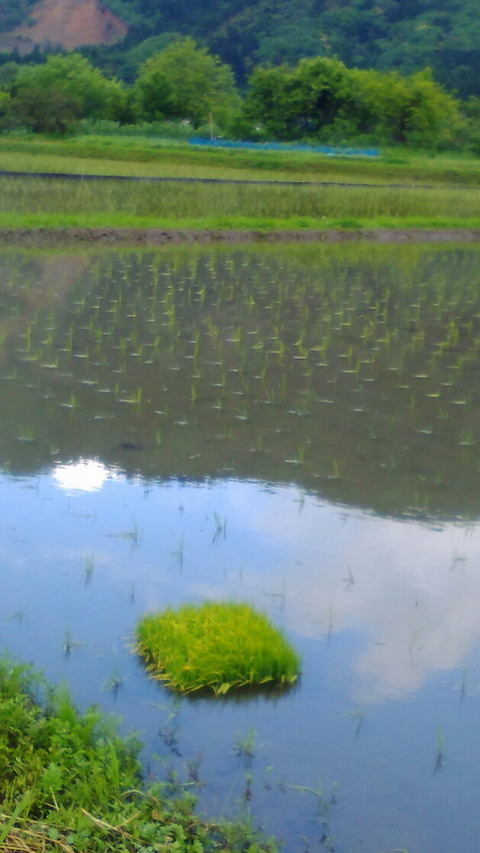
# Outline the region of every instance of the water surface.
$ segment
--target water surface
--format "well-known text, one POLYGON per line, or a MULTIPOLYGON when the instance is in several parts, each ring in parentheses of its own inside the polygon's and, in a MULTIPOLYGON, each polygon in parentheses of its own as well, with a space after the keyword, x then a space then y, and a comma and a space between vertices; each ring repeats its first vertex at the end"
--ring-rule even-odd
POLYGON ((121 715, 123 729, 140 731, 147 776, 165 775, 171 766, 185 779, 201 778, 200 807, 212 815, 247 810, 292 851, 315 849, 352 853, 402 848, 423 853, 478 849, 475 794, 480 756, 476 728, 478 713, 480 606, 478 498, 480 292, 477 249, 455 247, 285 246, 229 249, 178 248, 148 251, 54 253, 3 251, 0 278, 1 534, 0 547, 2 647, 41 668, 53 681, 66 680, 81 708, 94 702, 121 715), (245 599, 262 609, 284 630, 303 658, 301 683, 287 695, 177 700, 147 676, 131 649, 135 625, 145 610, 205 599, 245 599))

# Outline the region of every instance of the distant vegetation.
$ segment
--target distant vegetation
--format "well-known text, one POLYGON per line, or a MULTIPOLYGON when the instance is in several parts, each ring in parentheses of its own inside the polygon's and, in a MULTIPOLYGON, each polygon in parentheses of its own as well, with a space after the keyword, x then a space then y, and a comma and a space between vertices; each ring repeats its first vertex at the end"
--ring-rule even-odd
POLYGON ((31 10, 36 3, 36 0, 3 0, 0 6, 0 32, 4 31, 8 31, 18 26, 26 23, 31 10))
POLYGON ((126 41, 112 48, 93 51, 98 58, 123 78, 133 71, 130 52, 146 51, 145 58, 160 47, 154 42, 180 35, 191 35, 232 67, 238 81, 243 84, 255 66, 269 64, 275 66, 285 63, 296 65, 301 58, 323 56, 340 59, 349 67, 387 71, 396 70, 404 76, 431 66, 436 80, 464 98, 473 95, 480 96, 480 21, 478 0, 342 0, 220 0, 106 0, 106 5, 129 24, 129 32, 126 41))
POLYGON ((438 84, 428 69, 403 76, 395 71, 363 70, 349 67, 339 60, 323 56, 302 59, 295 65, 257 65, 252 71, 243 90, 238 89, 232 69, 190 37, 178 38, 140 63, 133 81, 128 83, 108 75, 79 53, 49 56, 29 64, 10 62, 0 65, 0 132, 22 131, 58 134, 128 128, 144 133, 151 123, 170 122, 170 135, 185 138, 192 134, 258 141, 275 139, 285 141, 300 140, 311 143, 401 145, 434 149, 480 150, 480 99, 473 98, 463 104, 438 84))

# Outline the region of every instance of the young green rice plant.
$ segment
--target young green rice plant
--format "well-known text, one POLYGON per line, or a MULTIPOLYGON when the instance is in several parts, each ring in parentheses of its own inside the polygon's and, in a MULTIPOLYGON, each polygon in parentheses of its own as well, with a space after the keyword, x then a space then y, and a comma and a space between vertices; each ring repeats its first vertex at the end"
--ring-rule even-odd
POLYGON ((118 666, 115 666, 114 672, 110 678, 106 681, 104 685, 104 689, 112 692, 116 696, 119 690, 125 679, 119 672, 118 666))
POLYGON ((35 431, 33 427, 20 427, 19 433, 17 437, 19 441, 30 443, 35 440, 35 431))
POLYGON ((237 734, 234 751, 236 755, 243 758, 247 762, 253 758, 255 753, 256 731, 254 728, 249 728, 244 736, 237 734))
POLYGON ((161 612, 148 614, 142 618, 137 628, 136 651, 144 657, 150 675, 164 682, 169 687, 184 694, 205 688, 220 696, 233 688, 270 684, 292 685, 298 677, 300 662, 296 653, 279 630, 270 624, 266 616, 244 603, 227 602, 223 603, 206 602, 202 605, 185 605, 177 610, 169 608, 161 612))
POLYGON ((89 585, 93 577, 94 567, 94 558, 92 554, 85 556, 84 565, 84 579, 85 587, 89 585))
POLYGON ((435 762, 434 769, 435 773, 442 769, 445 764, 445 736, 443 731, 440 727, 437 731, 437 745, 435 762))
POLYGON ((215 532, 212 540, 212 544, 216 542, 221 538, 226 539, 227 516, 222 517, 220 514, 215 512, 214 514, 215 532))

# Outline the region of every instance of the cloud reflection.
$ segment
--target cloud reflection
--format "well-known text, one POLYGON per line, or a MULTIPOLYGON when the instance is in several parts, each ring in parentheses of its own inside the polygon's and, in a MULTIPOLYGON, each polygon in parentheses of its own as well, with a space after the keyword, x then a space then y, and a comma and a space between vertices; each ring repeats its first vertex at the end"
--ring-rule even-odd
MULTIPOLYGON (((359 512, 348 512, 308 496, 301 497, 292 489, 277 490, 268 502, 258 493, 247 497, 243 487, 229 492, 229 502, 234 505, 237 524, 243 528, 245 542, 253 537, 263 541, 260 551, 273 542, 277 562, 263 561, 261 573, 254 564, 242 572, 242 591, 263 604, 276 598, 286 627, 305 637, 334 640, 336 634, 347 630, 358 634, 357 655, 353 662, 355 699, 362 702, 380 701, 413 693, 434 673, 462 666, 480 640, 480 542, 478 525, 445 524, 433 527, 414 521, 399 521, 359 512)), ((204 589, 204 594, 225 596, 225 588, 204 589)), ((232 586, 230 592, 238 595, 240 591, 232 586)))
POLYGON ((113 479, 117 476, 114 471, 98 461, 93 459, 81 459, 67 464, 60 464, 54 467, 52 471, 52 476, 56 485, 62 489, 69 492, 78 491, 86 492, 97 491, 101 489, 107 479, 113 479))
MULTIPOLYGON (((351 684, 352 702, 379 702, 412 694, 435 674, 474 665, 472 654, 480 644, 480 525, 447 523, 433 527, 416 521, 399 521, 336 506, 291 486, 268 487, 256 482, 221 480, 198 483, 173 481, 144 484, 92 459, 79 459, 69 464, 57 465, 35 491, 26 489, 23 482, 7 478, 3 489, 9 488, 7 529, 21 529, 29 566, 44 566, 43 583, 50 577, 59 596, 57 566, 84 564, 84 554, 95 554, 97 597, 101 577, 107 596, 101 607, 110 607, 110 589, 128 598, 126 590, 135 589, 135 606, 142 611, 202 598, 246 600, 270 614, 277 624, 309 640, 306 678, 313 667, 328 665, 328 644, 337 644, 335 657, 351 684), (86 518, 96 519, 87 530, 86 518)), ((96 627, 98 644, 104 643, 106 626, 101 620, 96 627)))

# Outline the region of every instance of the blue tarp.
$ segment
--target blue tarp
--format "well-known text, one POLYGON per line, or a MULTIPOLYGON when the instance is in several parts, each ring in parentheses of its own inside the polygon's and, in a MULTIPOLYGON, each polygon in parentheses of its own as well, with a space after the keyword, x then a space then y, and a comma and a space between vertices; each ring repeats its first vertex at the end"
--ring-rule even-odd
POLYGON ((314 153, 319 153, 331 156, 356 156, 375 157, 379 156, 379 150, 375 148, 359 149, 343 147, 298 145, 291 145, 273 142, 261 143, 234 141, 220 139, 190 138, 189 143, 193 145, 254 150, 275 151, 302 151, 314 153))

